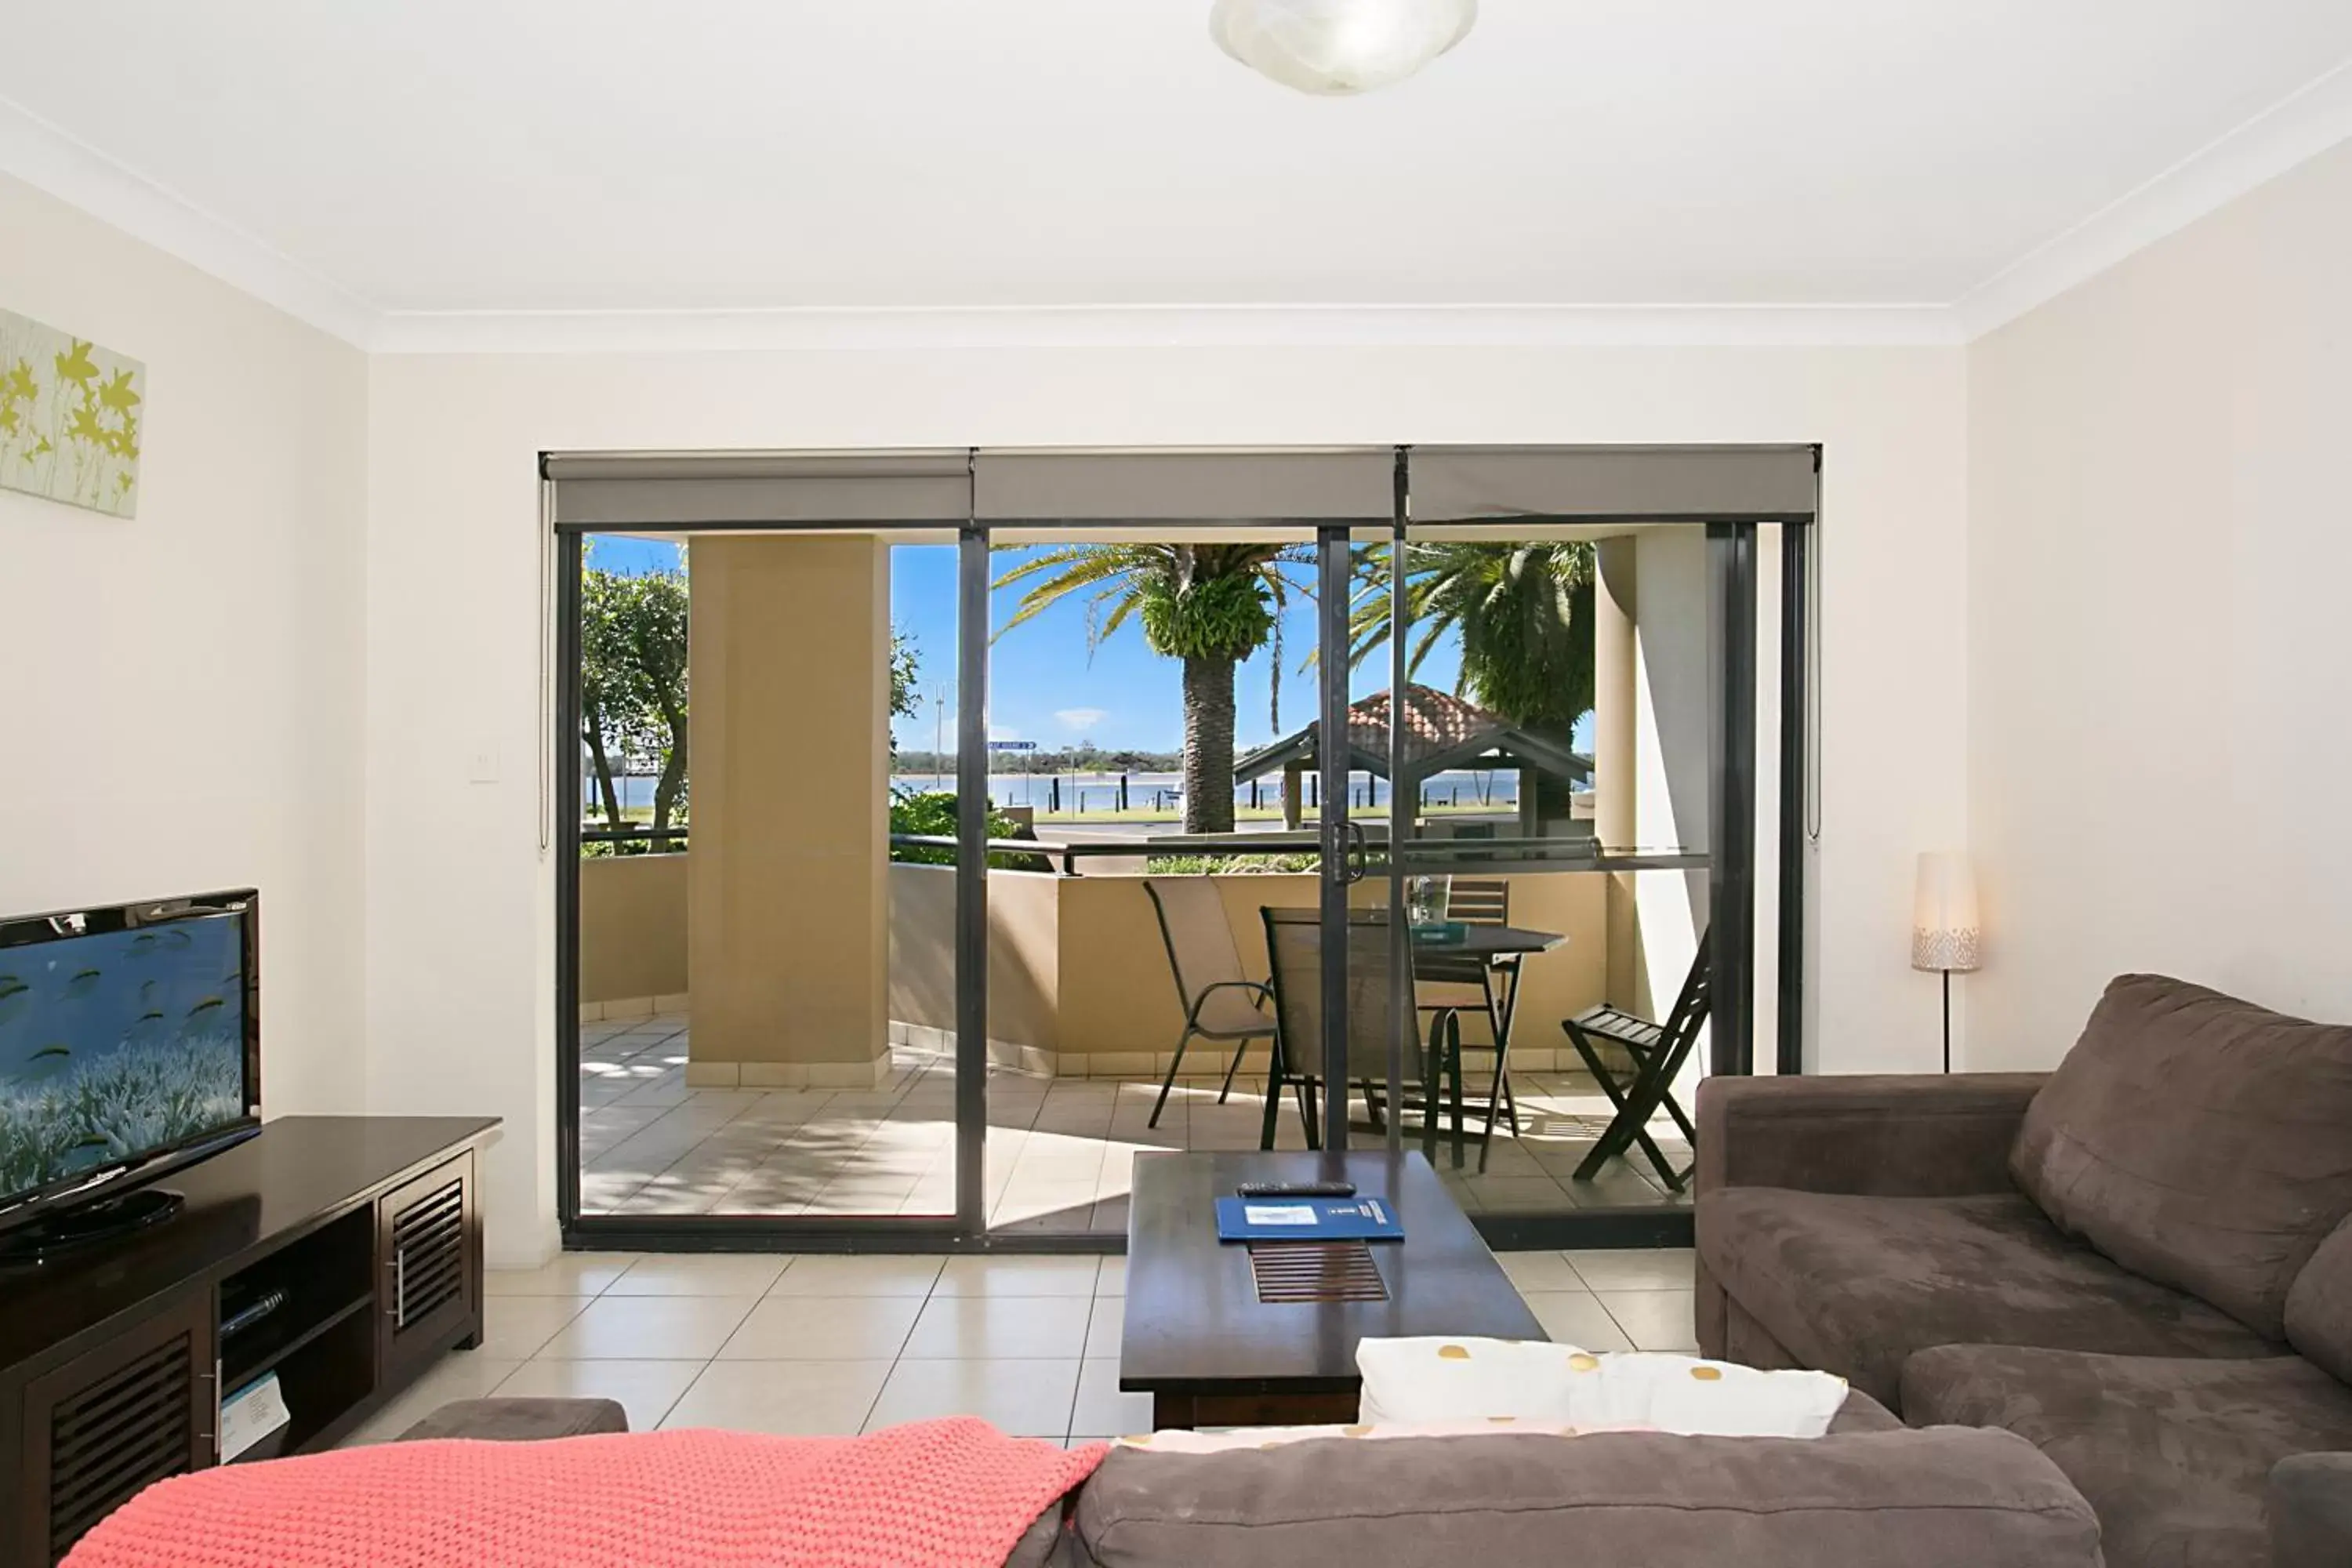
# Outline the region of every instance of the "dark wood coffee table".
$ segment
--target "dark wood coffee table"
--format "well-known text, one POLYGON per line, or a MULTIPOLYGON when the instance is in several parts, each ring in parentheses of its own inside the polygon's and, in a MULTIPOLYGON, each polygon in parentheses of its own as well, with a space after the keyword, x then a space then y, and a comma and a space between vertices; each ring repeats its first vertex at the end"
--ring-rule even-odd
MULTIPOLYGON (((1119 1388, 1153 1394, 1155 1428, 1353 1422, 1360 1386, 1354 1353, 1361 1338, 1452 1335, 1543 1341, 1548 1337, 1422 1154, 1319 1152, 1143 1153, 1134 1157, 1119 1388), (1262 1300, 1248 1245, 1218 1240, 1213 1201, 1245 1181, 1335 1179, 1352 1180, 1360 1193, 1388 1197, 1405 1233, 1403 1241, 1366 1244, 1376 1279, 1359 1279, 1359 1289, 1381 1292, 1381 1300, 1262 1300)), ((1328 1243, 1305 1269, 1309 1291, 1345 1277, 1328 1243)))

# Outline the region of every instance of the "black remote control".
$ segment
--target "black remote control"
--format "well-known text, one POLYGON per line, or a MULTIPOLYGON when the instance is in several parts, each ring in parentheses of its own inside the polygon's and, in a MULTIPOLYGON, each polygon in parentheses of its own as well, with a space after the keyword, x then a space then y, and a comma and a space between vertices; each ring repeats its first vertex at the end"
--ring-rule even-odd
POLYGON ((1355 1195, 1357 1189, 1353 1183, 1341 1180, 1307 1182, 1255 1181, 1239 1184, 1235 1189, 1236 1195, 1244 1198, 1306 1197, 1348 1197, 1355 1195))

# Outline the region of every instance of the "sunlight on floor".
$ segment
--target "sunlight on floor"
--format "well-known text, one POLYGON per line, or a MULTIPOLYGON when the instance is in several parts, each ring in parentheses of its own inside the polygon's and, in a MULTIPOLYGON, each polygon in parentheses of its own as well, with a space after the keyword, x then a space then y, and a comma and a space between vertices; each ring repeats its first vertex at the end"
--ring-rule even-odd
MULTIPOLYGON (((898 1047, 887 1083, 873 1090, 691 1089, 684 1082, 688 1022, 685 1014, 582 1025, 582 1211, 593 1215, 927 1215, 952 1214, 954 1196, 954 1083, 946 1058, 898 1047)), ((1158 1079, 1055 1079, 992 1068, 986 1157, 989 1221, 1000 1229, 1125 1231, 1130 1157, 1150 1150, 1250 1150, 1259 1146, 1264 1079, 1240 1079, 1222 1106, 1215 1064, 1204 1058, 1201 1079, 1180 1079, 1157 1127, 1149 1126, 1158 1079)), ((1589 1182, 1571 1176, 1608 1120, 1608 1100, 1587 1074, 1538 1071, 1511 1075, 1521 1122, 1517 1138, 1496 1134, 1486 1170, 1439 1168, 1469 1213, 1534 1212, 1681 1204, 1646 1169, 1619 1159, 1589 1182)), ((1277 1147, 1305 1147, 1296 1108, 1286 1103, 1278 1119, 1277 1147)), ((1686 1163, 1689 1150, 1663 1120, 1653 1130, 1670 1158, 1686 1163)))

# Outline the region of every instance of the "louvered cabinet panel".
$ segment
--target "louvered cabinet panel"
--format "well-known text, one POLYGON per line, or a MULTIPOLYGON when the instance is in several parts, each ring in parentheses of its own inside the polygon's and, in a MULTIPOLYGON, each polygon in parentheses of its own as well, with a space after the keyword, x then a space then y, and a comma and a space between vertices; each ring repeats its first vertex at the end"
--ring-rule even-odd
POLYGON ((446 1348, 459 1326, 478 1321, 481 1288, 473 1160, 470 1152, 391 1193, 378 1203, 381 1384, 396 1386, 446 1348))
POLYGON ((54 1564, 91 1527, 150 1484, 210 1463, 216 1407, 216 1372, 209 1303, 199 1296, 123 1333, 110 1343, 29 1383, 22 1415, 29 1508, 18 1550, 23 1561, 54 1564))

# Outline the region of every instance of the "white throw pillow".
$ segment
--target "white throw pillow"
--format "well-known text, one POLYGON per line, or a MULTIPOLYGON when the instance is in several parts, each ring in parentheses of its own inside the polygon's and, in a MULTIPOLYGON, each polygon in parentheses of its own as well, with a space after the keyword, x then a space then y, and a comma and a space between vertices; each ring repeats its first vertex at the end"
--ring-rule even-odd
POLYGON ((1475 1338, 1431 1338, 1363 1339, 1356 1355, 1362 1383, 1359 1419, 1372 1426, 1506 1418, 1570 1425, 1564 1348, 1548 1343, 1475 1338))
POLYGON ((1478 1339, 1417 1338, 1360 1341, 1357 1359, 1362 1380, 1360 1419, 1373 1425, 1513 1420, 1565 1426, 1584 1431, 1636 1428, 1708 1436, 1772 1436, 1806 1438, 1822 1436, 1847 1396, 1845 1380, 1822 1373, 1758 1369, 1682 1355, 1643 1352, 1596 1354, 1569 1345, 1478 1339))

